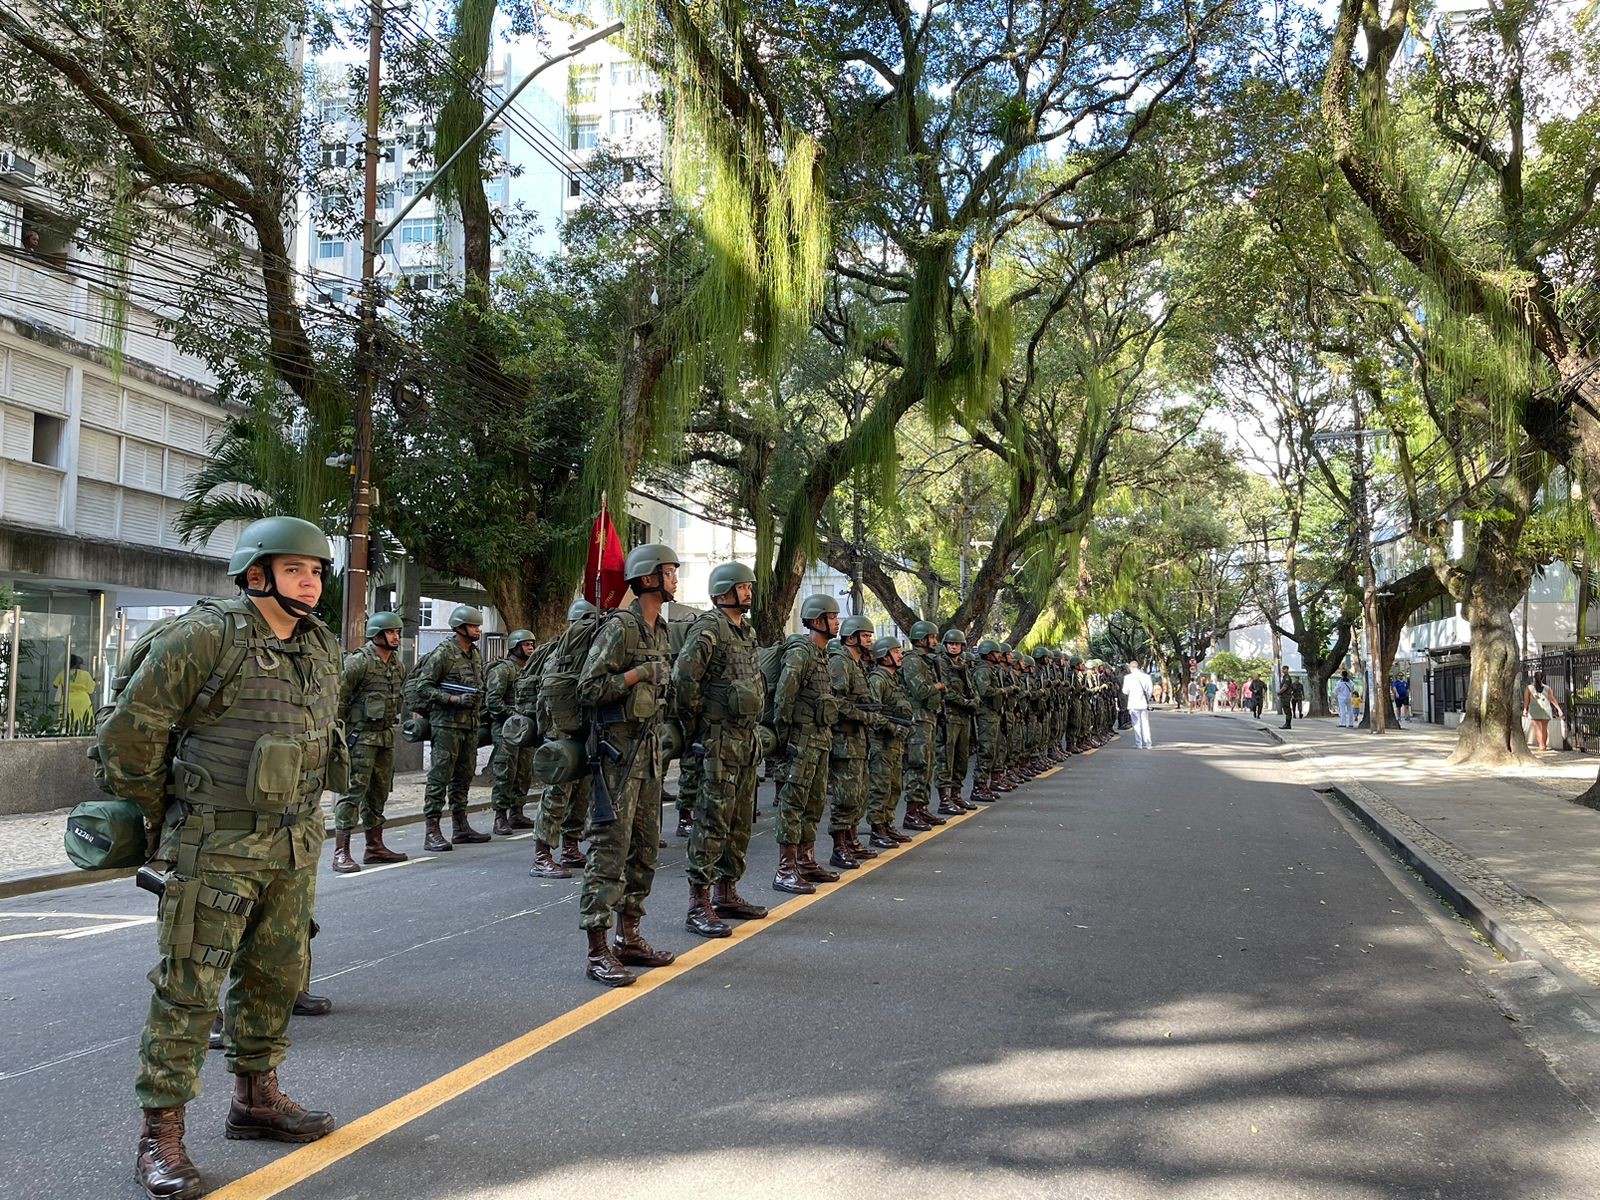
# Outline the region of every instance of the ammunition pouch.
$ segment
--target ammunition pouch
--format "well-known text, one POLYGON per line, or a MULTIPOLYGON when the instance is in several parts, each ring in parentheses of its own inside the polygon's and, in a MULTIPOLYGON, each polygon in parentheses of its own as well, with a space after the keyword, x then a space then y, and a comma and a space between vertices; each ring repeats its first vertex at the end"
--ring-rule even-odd
POLYGON ((163 954, 175 960, 193 962, 199 966, 224 971, 230 966, 253 903, 248 898, 212 887, 195 878, 173 873, 166 878, 160 906, 158 945, 163 954))

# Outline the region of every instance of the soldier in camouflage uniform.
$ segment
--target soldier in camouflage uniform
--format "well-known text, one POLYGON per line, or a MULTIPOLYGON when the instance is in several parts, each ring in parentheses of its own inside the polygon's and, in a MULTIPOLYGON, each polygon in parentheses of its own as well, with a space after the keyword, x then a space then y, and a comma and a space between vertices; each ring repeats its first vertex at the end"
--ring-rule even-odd
POLYGON ((370 615, 365 630, 368 643, 345 658, 340 691, 340 704, 350 749, 350 788, 335 801, 335 849, 332 868, 342 874, 361 870, 349 851, 353 830, 364 830, 365 846, 363 862, 369 865, 406 861, 409 856, 389 849, 383 842, 384 808, 394 780, 394 728, 401 716, 406 671, 398 653, 402 622, 395 612, 379 612, 370 615))
POLYGON ((805 633, 791 635, 781 647, 781 666, 769 701, 772 724, 779 742, 777 838, 780 859, 773 883, 773 889, 798 894, 815 893, 815 883, 838 881, 839 875, 815 861, 814 844, 827 793, 832 729, 838 707, 829 677, 826 646, 838 628, 839 608, 834 597, 821 593, 808 596, 801 603, 800 616, 805 633))
POLYGON ((743 875, 756 806, 759 720, 765 705, 764 684, 757 664, 755 631, 745 615, 753 599, 754 572, 743 563, 724 563, 711 570, 709 592, 714 610, 697 617, 687 630, 673 670, 675 704, 685 736, 684 766, 692 761, 701 766, 695 792, 696 808, 689 846, 690 903, 685 924, 691 932, 710 938, 730 936, 732 929, 722 918, 763 919, 768 911, 740 896, 736 884, 743 875))
POLYGON ((883 724, 871 734, 868 761, 868 800, 869 844, 876 849, 889 849, 913 840, 912 836, 895 828, 894 821, 903 783, 904 748, 909 733, 912 710, 911 704, 900 681, 900 668, 904 648, 897 637, 880 637, 872 645, 873 665, 866 675, 870 696, 884 718, 883 724))
POLYGON ((944 652, 935 656, 938 678, 944 686, 944 717, 940 731, 937 760, 937 779, 940 790, 938 814, 947 817, 961 814, 979 806, 961 796, 969 769, 973 722, 979 704, 964 657, 966 638, 963 631, 952 628, 943 635, 944 652))
POLYGON ((1000 718, 999 745, 999 768, 995 789, 1002 792, 1014 790, 1022 782, 1017 770, 1016 692, 1017 673, 1014 667, 1014 655, 1010 644, 1002 642, 997 648, 995 658, 997 676, 1000 682, 1000 695, 998 703, 1000 718))
POLYGON ((476 771, 480 718, 485 680, 484 662, 476 644, 481 638, 483 615, 478 609, 460 604, 448 619, 454 636, 430 653, 418 688, 431 729, 431 762, 424 795, 425 832, 424 847, 430 853, 450 851, 454 845, 489 842, 489 835, 472 829, 467 817, 468 791, 476 771), (447 798, 451 809, 452 833, 447 841, 439 827, 447 798))
POLYGON ((936 649, 938 628, 932 621, 918 621, 910 629, 912 647, 903 660, 901 671, 902 682, 912 706, 913 725, 907 740, 904 787, 905 808, 904 829, 913 832, 921 832, 946 823, 946 818, 930 811, 928 805, 931 800, 936 762, 937 728, 943 713, 945 686, 940 680, 935 656, 943 653, 936 649))
POLYGON ((616 819, 602 825, 591 818, 587 831, 589 841, 580 897, 580 922, 588 942, 587 975, 606 986, 627 986, 636 980, 628 966, 656 967, 671 963, 676 955, 650 947, 639 929, 658 859, 662 785, 660 733, 670 669, 670 642, 664 610, 675 594, 678 558, 669 546, 648 543, 629 552, 623 572, 637 599, 626 609, 612 610, 601 621, 578 681, 578 697, 593 716, 593 740, 600 750, 593 787, 604 789, 616 819), (617 935, 609 945, 605 936, 616 912, 617 935))
POLYGON ((508 653, 489 668, 486 677, 484 701, 491 723, 493 746, 490 762, 492 779, 493 835, 511 836, 521 831, 535 829, 536 822, 526 817, 524 811, 531 779, 532 742, 520 747, 509 745, 503 737, 505 722, 518 713, 531 719, 532 714, 517 702, 518 685, 526 673, 535 649, 535 638, 530 630, 520 629, 508 634, 508 653))
POLYGON ((860 845, 858 828, 868 806, 868 790, 866 774, 870 734, 885 724, 880 713, 873 708, 870 691, 861 663, 869 658, 874 629, 870 619, 860 614, 844 619, 837 644, 828 650, 829 679, 838 705, 830 750, 829 781, 831 808, 829 829, 833 847, 830 865, 846 870, 858 869, 862 862, 877 857, 877 851, 860 845))
MULTIPOLYGON (((534 861, 529 874, 545 878, 570 878, 572 868, 581 868, 587 860, 579 846, 590 804, 590 777, 585 775, 575 780, 543 787, 536 820, 534 861)), ((546 739, 580 734, 580 713, 555 713, 549 705, 548 685, 558 674, 569 673, 574 677, 581 670, 599 615, 597 608, 584 598, 573 601, 567 613, 569 626, 543 661, 537 693, 538 724, 546 739)))
POLYGON ((186 1104, 197 1095, 209 1031, 225 979, 230 981, 225 1049, 235 1085, 224 1136, 308 1142, 334 1129, 329 1113, 305 1110, 278 1090, 277 1068, 286 1053, 292 1004, 307 972, 317 859, 324 835, 319 799, 325 786, 348 788, 347 753, 338 719, 340 654, 336 638, 312 616, 332 560, 327 538, 312 523, 276 516, 247 525, 228 566, 245 595, 198 605, 163 629, 97 726, 97 750, 108 789, 142 809, 155 867, 167 872, 158 925, 160 960, 148 977, 155 988, 140 1046, 136 1092, 144 1114, 136 1155, 136 1179, 151 1198, 198 1197, 204 1188, 184 1144, 186 1104))
POLYGON ((972 798, 987 803, 995 800, 1001 750, 1001 718, 1000 706, 1004 693, 1004 682, 998 665, 999 645, 992 639, 983 639, 976 646, 978 662, 971 672, 972 682, 979 704, 975 725, 976 770, 972 798))

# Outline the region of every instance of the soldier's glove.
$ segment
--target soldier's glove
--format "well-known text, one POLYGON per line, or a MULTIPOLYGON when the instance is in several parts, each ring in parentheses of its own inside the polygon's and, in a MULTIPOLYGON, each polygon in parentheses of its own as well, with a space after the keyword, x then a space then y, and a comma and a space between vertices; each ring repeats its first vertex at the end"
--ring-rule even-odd
POLYGON ((651 660, 634 668, 638 683, 644 683, 648 682, 654 685, 661 685, 668 681, 670 670, 669 666, 664 660, 651 660))
POLYGON ((449 695, 449 701, 452 706, 460 708, 469 708, 475 706, 477 698, 457 695, 449 695))

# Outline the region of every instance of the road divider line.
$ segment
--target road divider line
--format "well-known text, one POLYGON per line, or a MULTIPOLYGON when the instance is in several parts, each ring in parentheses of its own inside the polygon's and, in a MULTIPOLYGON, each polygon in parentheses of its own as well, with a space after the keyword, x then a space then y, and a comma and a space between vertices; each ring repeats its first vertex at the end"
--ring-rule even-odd
POLYGON ((670 965, 645 971, 633 985, 606 992, 373 1111, 255 1171, 208 1193, 211 1200, 268 1200, 578 1032, 805 909, 985 810, 948 818, 946 823, 893 850, 884 851, 832 884, 819 884, 816 892, 788 900, 762 920, 737 923, 731 937, 709 941, 682 954, 670 965))

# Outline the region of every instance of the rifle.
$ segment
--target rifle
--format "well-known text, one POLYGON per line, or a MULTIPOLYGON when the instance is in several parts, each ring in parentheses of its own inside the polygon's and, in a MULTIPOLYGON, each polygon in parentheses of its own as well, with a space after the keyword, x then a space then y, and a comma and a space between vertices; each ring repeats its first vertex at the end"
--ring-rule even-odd
POLYGON ((476 699, 481 693, 481 689, 460 684, 445 682, 438 685, 439 689, 448 695, 470 699, 476 699))
POLYGON ((591 820, 596 826, 614 824, 618 819, 602 765, 602 758, 614 764, 622 760, 621 752, 607 739, 600 736, 600 722, 594 720, 591 724, 586 747, 591 772, 594 782, 591 795, 591 820))

